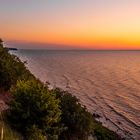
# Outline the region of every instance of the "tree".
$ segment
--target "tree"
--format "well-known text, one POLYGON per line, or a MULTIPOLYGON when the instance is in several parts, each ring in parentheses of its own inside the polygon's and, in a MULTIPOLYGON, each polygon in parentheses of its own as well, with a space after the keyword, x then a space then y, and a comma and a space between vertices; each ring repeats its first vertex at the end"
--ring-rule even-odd
POLYGON ((28 130, 28 138, 26 139, 31 140, 46 140, 46 135, 45 137, 40 129, 39 129, 34 125, 29 129, 28 130))
POLYGON ((12 88, 11 91, 13 98, 12 96, 13 99, 10 104, 10 112, 9 114, 10 122, 12 122, 14 128, 15 128, 21 132, 23 133, 21 134, 27 135, 29 130, 35 125, 36 126, 35 128, 41 131, 41 132, 44 136, 48 135, 46 136, 51 139, 56 138, 57 140, 57 136, 59 132, 59 128, 57 127, 56 127, 60 120, 61 110, 60 112, 59 105, 59 99, 56 99, 54 94, 51 94, 47 87, 46 87, 42 84, 39 82, 35 80, 21 81, 22 80, 18 81, 16 87, 12 88))
POLYGON ((72 138, 80 140, 87 140, 87 138, 93 130, 93 119, 91 114, 87 111, 86 107, 83 107, 80 103, 78 99, 74 96, 73 97, 70 93, 63 91, 60 90, 60 89, 56 89, 53 91, 57 96, 58 99, 60 99, 60 105, 62 112, 61 119, 61 123, 62 123, 67 127, 66 131, 63 132, 60 137, 60 140, 62 139, 69 140, 72 138))
POLYGON ((0 37, 0 45, 2 46, 3 41, 0 37))
POLYGON ((8 49, 2 47, 4 46, 0 45, 0 87, 4 88, 4 89, 8 90, 11 86, 16 84, 17 80, 22 79, 29 79, 30 77, 34 78, 34 77, 25 66, 24 63, 21 62, 19 58, 15 56, 10 54, 8 51, 8 49))

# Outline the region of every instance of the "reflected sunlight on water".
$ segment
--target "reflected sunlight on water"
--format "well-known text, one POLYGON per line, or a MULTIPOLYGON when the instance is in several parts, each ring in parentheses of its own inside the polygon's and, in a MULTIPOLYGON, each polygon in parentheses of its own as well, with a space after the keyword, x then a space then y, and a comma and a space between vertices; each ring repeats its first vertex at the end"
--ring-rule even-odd
POLYGON ((32 72, 34 74, 43 81, 49 81, 52 86, 57 86, 62 88, 71 92, 79 98, 83 104, 85 104, 90 111, 98 114, 103 117, 98 119, 106 126, 115 131, 119 134, 123 136, 127 137, 127 139, 133 139, 138 140, 140 137, 140 51, 47 51, 23 50, 19 50, 16 54, 23 60, 27 60, 28 64, 27 65, 32 72))

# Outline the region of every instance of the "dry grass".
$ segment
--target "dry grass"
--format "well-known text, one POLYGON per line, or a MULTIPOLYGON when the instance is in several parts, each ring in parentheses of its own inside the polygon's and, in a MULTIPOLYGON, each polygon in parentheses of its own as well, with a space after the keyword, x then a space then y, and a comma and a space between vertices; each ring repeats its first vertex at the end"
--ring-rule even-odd
POLYGON ((4 118, 1 112, 0 115, 0 140, 24 140, 22 138, 18 133, 11 129, 9 125, 4 121, 4 118), (3 130, 3 135, 2 133, 3 130))

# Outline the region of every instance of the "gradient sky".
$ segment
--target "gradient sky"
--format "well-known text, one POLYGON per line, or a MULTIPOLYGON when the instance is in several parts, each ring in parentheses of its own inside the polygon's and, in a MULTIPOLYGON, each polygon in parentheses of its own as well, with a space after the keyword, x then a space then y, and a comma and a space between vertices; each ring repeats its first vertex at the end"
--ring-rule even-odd
MULTIPOLYGON (((29 42, 41 44, 62 44, 81 48, 102 49, 140 49, 140 0, 0 0, 0 37, 7 41, 14 41, 29 42)), ((21 46, 24 47, 24 45, 21 46)), ((57 46, 60 47, 60 45, 57 46)))

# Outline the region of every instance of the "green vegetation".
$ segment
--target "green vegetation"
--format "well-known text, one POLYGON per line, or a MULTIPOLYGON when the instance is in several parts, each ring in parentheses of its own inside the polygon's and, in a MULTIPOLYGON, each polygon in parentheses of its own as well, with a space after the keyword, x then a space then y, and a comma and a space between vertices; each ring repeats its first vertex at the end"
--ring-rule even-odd
POLYGON ((2 40, 0 38, 0 87, 10 91, 12 97, 9 103, 9 109, 6 113, 5 111, 6 117, 0 121, 0 129, 4 127, 4 140, 23 140, 21 139, 30 140, 47 140, 64 140, 87 140, 89 135, 95 136, 100 140, 118 140, 120 139, 116 134, 104 127, 93 118, 91 114, 87 111, 86 107, 81 105, 79 101, 76 97, 65 91, 58 89, 49 90, 47 86, 42 83, 37 79, 30 73, 25 66, 25 64, 20 61, 16 56, 10 54, 6 48, 3 48, 2 40))
POLYGON ((118 135, 114 134, 116 133, 112 131, 107 129, 106 127, 102 126, 100 122, 95 121, 94 132, 94 133, 98 140, 120 140, 121 139, 118 135))
POLYGON ((0 38, 0 87, 5 88, 3 89, 8 89, 12 86, 10 85, 15 85, 18 79, 28 79, 35 77, 28 71, 30 70, 27 70, 24 64, 24 63, 21 62, 19 58, 15 56, 8 53, 8 49, 7 48, 3 48, 2 41, 0 38))
POLYGON ((20 134, 19 136, 19 132, 18 134, 15 130, 11 129, 11 128, 6 121, 4 116, 1 112, 0 114, 0 139, 2 136, 2 130, 3 132, 3 140, 23 140, 23 138, 20 134))
POLYGON ((35 80, 30 80, 26 81, 17 81, 17 83, 15 87, 11 89, 11 92, 13 96, 13 100, 10 103, 10 120, 15 128, 20 131, 24 135, 28 134, 28 131, 32 132, 32 127, 34 131, 39 130, 40 134, 41 136, 41 134, 48 137, 48 138, 52 137, 56 137, 58 134, 56 133, 60 130, 56 130, 56 124, 59 123, 60 119, 61 112, 59 108, 59 99, 56 99, 54 94, 51 94, 47 87, 35 80), (51 134, 50 132, 51 129, 51 134))
POLYGON ((73 96, 69 93, 65 91, 63 91, 59 89, 56 89, 52 92, 56 94, 58 99, 60 99, 60 107, 62 112, 61 119, 61 123, 64 124, 67 129, 61 133, 60 138, 61 139, 69 140, 71 137, 75 139, 83 140, 87 140, 88 136, 92 133, 94 125, 93 124, 93 120, 92 116, 86 109, 86 107, 82 107, 78 99, 74 96, 73 96))

